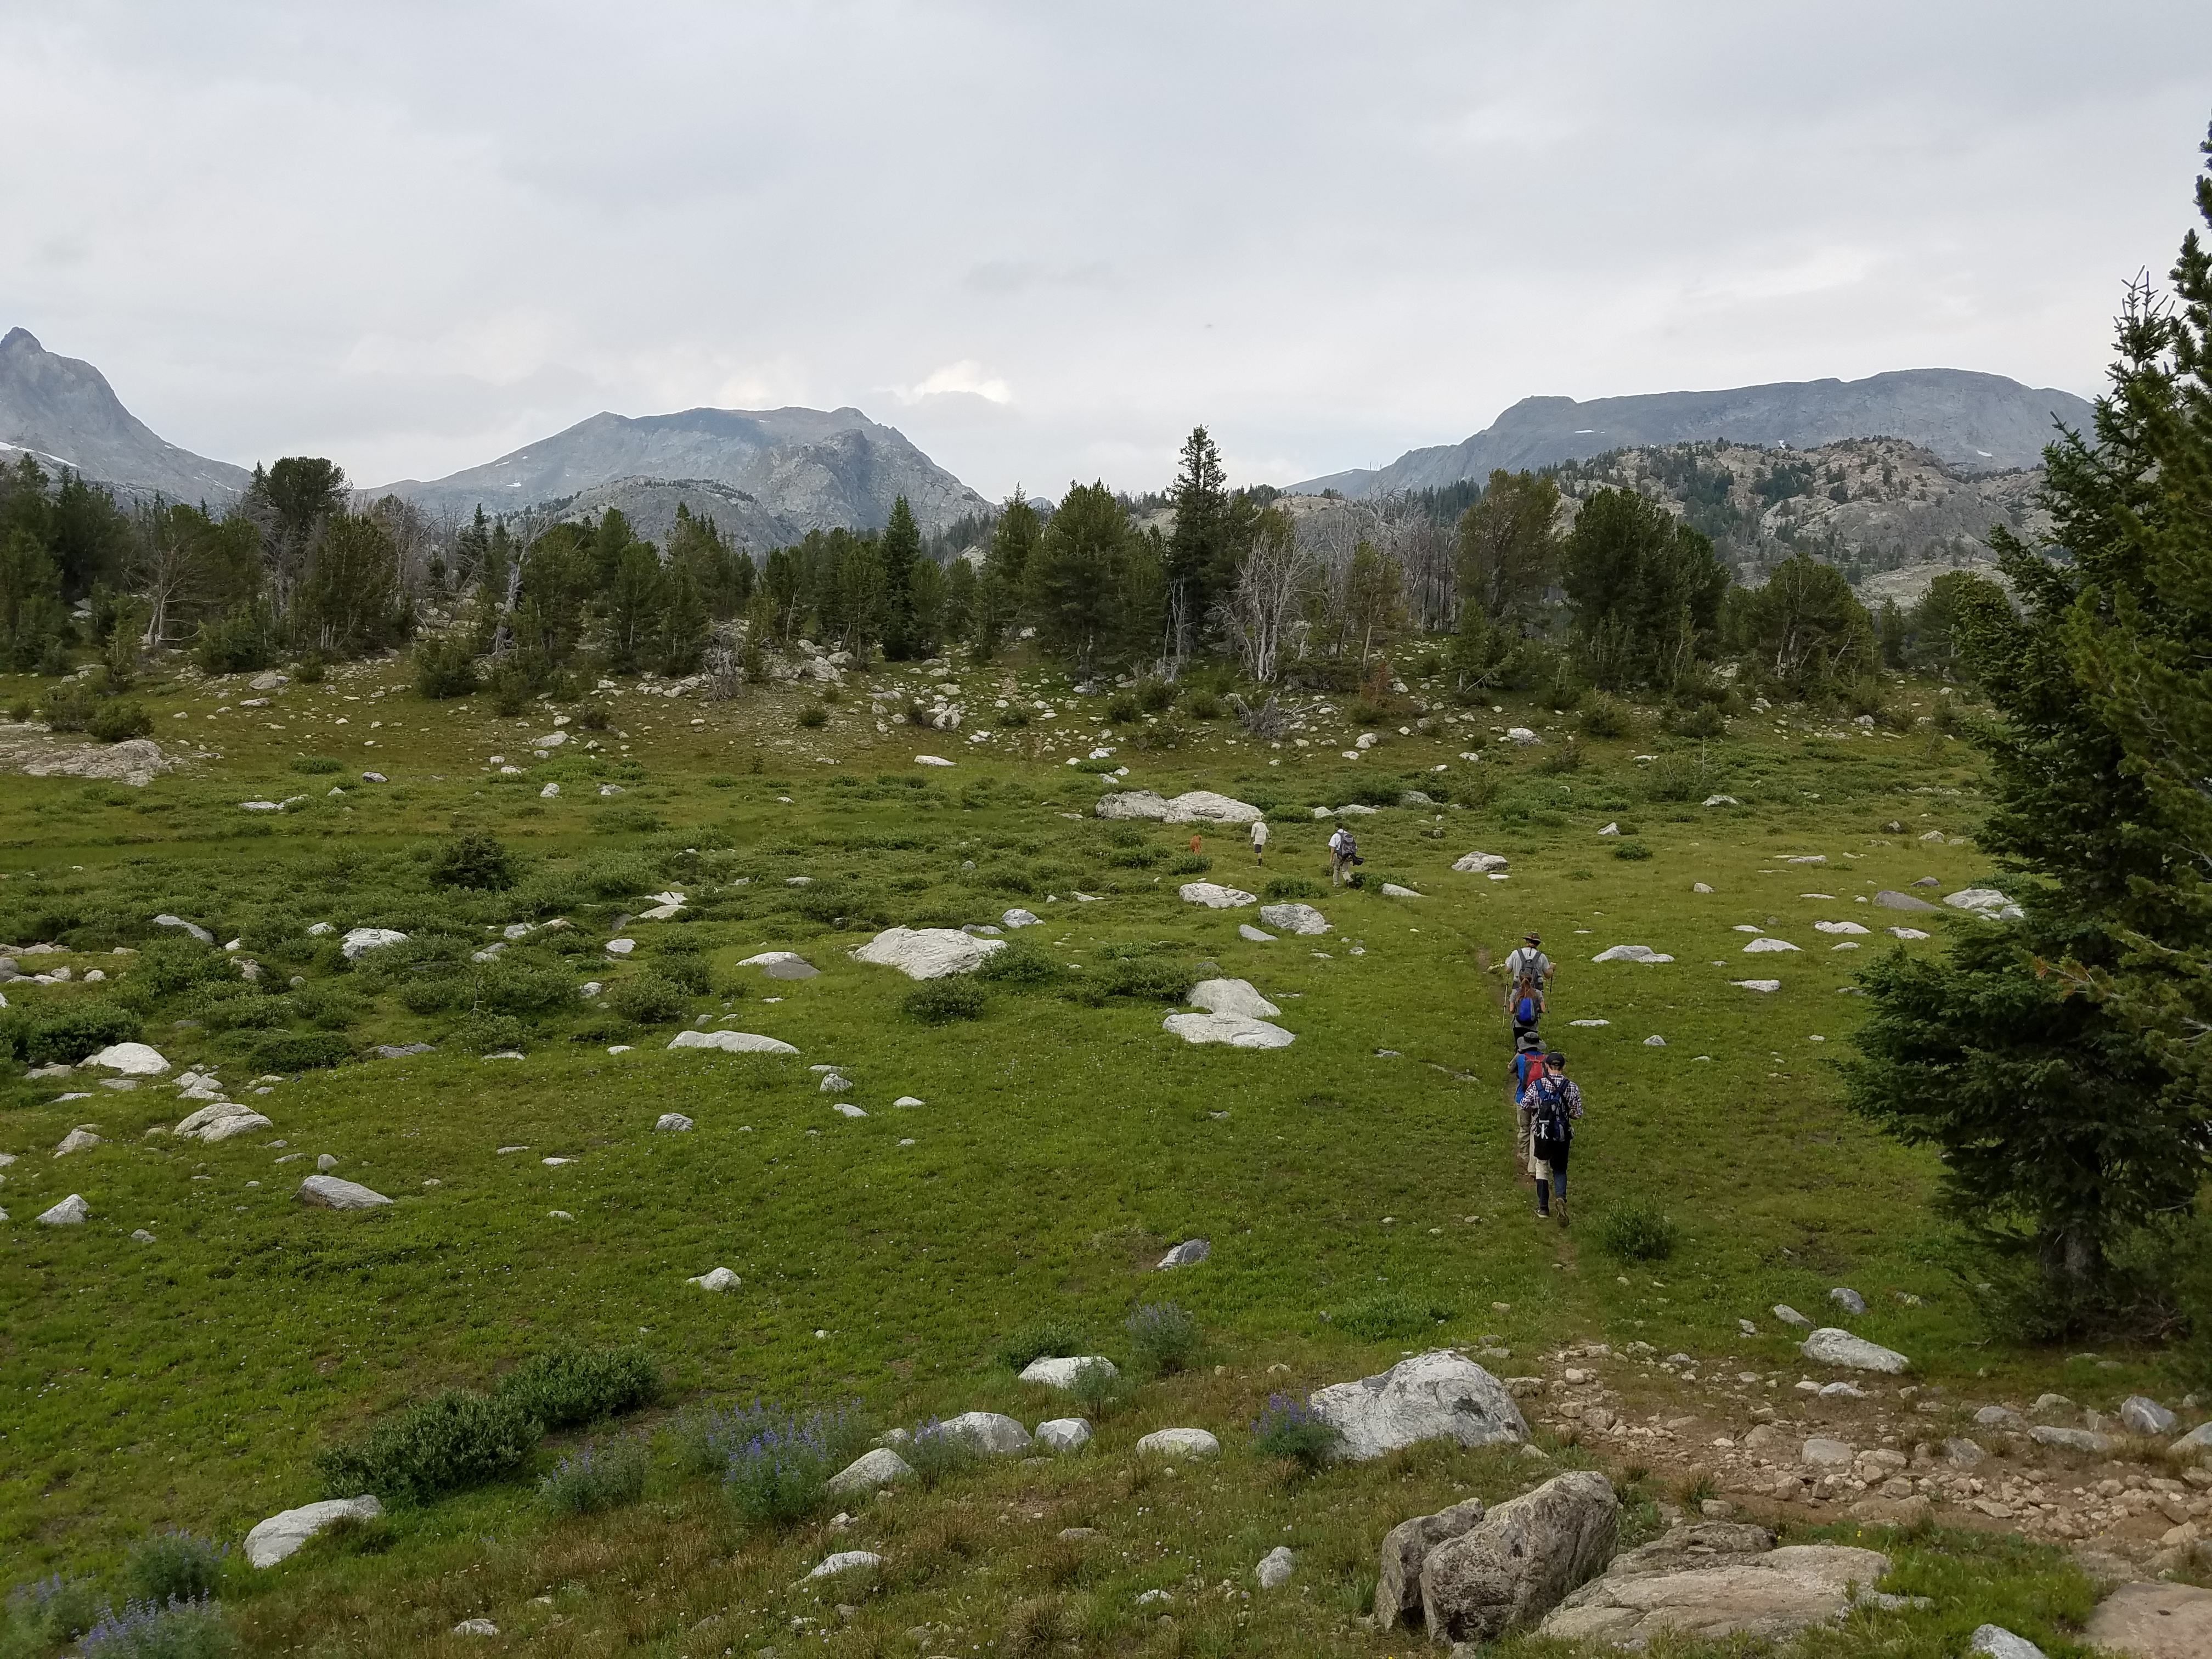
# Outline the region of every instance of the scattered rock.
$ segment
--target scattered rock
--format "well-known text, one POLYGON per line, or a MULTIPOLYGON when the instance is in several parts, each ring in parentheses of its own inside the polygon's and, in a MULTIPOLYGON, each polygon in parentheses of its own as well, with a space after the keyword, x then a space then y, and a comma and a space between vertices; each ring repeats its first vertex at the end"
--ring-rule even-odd
POLYGON ((35 1218, 38 1224, 48 1225, 75 1225, 83 1224, 88 1216, 88 1205, 81 1194, 73 1193, 35 1218))
POLYGON ((1212 791, 1190 791, 1167 800, 1164 818, 1168 823, 1208 823, 1245 825, 1265 816, 1259 807, 1212 791))
POLYGON ((1259 993, 1249 981, 1239 979, 1211 979, 1201 981, 1192 989, 1186 1000, 1191 1006, 1215 1014, 1240 1016, 1253 1019, 1267 1019, 1280 1015, 1281 1010, 1259 993))
POLYGON ((1394 1526, 1381 1545, 1378 1583, 1373 1603, 1376 1628, 1385 1632, 1400 1625, 1416 1625, 1423 1619, 1419 1574, 1428 1554, 1440 1545, 1468 1532, 1484 1518, 1486 1508, 1480 1498, 1470 1498, 1433 1514, 1414 1517, 1394 1526))
POLYGON ((1644 1044, 1648 1047, 1662 1048, 1668 1046, 1666 1040, 1662 1036, 1654 1035, 1644 1039, 1644 1044))
POLYGON ((1814 925, 1816 931, 1831 935, 1867 935, 1871 932, 1869 928, 1854 921, 1816 921, 1814 925))
POLYGON ((364 1210, 391 1204, 393 1200, 364 1186, 325 1174, 306 1176, 295 1195, 297 1200, 306 1205, 340 1211, 364 1210))
POLYGON ((1849 1468, 1857 1456, 1856 1449, 1847 1443, 1826 1437, 1814 1437, 1803 1441, 1799 1455, 1800 1462, 1810 1468, 1849 1468))
POLYGON ((1943 1441, 1942 1449, 1946 1462, 1954 1468, 1972 1469, 1985 1460, 1987 1454, 1978 1443, 1966 1437, 1950 1437, 1943 1441))
POLYGON ((865 1109, 851 1103, 836 1103, 831 1109, 842 1115, 849 1118, 866 1118, 868 1115, 865 1109))
POLYGON ((2041 1444, 2098 1454, 2110 1451, 2112 1443, 2108 1436, 2093 1431, 2038 1424, 2028 1431, 2031 1438, 2041 1444))
MULTIPOLYGON (((883 1565, 883 1558, 875 1553, 864 1550, 836 1552, 827 1557, 805 1576, 810 1580, 830 1577, 857 1569, 874 1569, 883 1565)), ((932 757, 918 757, 919 761, 928 764, 932 757)), ((944 761, 937 764, 950 764, 944 761)))
POLYGON ((1707 895, 1712 894, 1715 890, 1710 885, 1703 882, 1697 882, 1692 884, 1692 892, 1696 894, 1707 895))
POLYGON ((2006 1407, 1996 1405, 1989 1405, 1978 1409, 1974 1414, 1974 1421, 1980 1426, 2011 1428, 2021 1426, 2023 1419, 2016 1413, 2006 1407))
POLYGON ((1597 963, 1624 961, 1653 964, 1671 963, 1674 959, 1671 956, 1657 952, 1644 945, 1618 945, 1601 951, 1591 959, 1597 963))
POLYGON ((2024 914, 2020 906, 1996 890, 1989 888, 1968 888, 1946 896, 1942 902, 1946 906, 1990 920, 2004 921, 2020 919, 2024 914))
POLYGON ((979 1450, 990 1455, 1011 1455, 1028 1450, 1032 1444, 1031 1437, 1020 1423, 1005 1414, 972 1410, 942 1422, 939 1427, 941 1433, 967 1440, 979 1450))
POLYGON ((1342 1460, 1364 1461, 1424 1440, 1444 1438, 1467 1447, 1526 1441, 1528 1425, 1504 1386, 1481 1365, 1449 1351, 1433 1350, 1404 1360, 1381 1375, 1325 1387, 1310 1395, 1310 1408, 1341 1434, 1336 1454, 1342 1460))
POLYGON ((2124 1400, 2118 1413, 2121 1422, 2130 1432, 2145 1437, 2162 1436, 2172 1432, 2177 1423, 2175 1414, 2156 1401, 2144 1396, 2136 1395, 2124 1400))
POLYGON ((726 1267, 718 1267, 705 1274, 687 1279, 685 1282, 707 1291, 721 1292, 741 1286, 742 1280, 734 1272, 726 1267))
POLYGON ((972 971, 990 954, 1006 947, 1004 939, 979 939, 955 928, 891 928, 878 933, 871 941, 849 953, 855 961, 895 968, 915 980, 928 980, 972 971))
POLYGON ((2200 1659, 2212 1650, 2212 1591, 2182 1583, 2146 1582, 2124 1585, 2094 1610, 2082 1633, 2086 1644, 2132 1659, 2200 1659))
POLYGON ((1705 807, 1730 806, 1741 805, 1735 797, 1725 794, 1716 794, 1708 797, 1703 804, 1705 807))
POLYGON ((1268 933, 1247 923, 1240 923, 1237 930, 1240 938, 1251 942, 1273 942, 1275 936, 1268 933))
POLYGON ((1303 903, 1285 902, 1262 906, 1260 911, 1261 921, 1266 926, 1293 935, 1316 935, 1328 933, 1330 925, 1325 915, 1315 908, 1303 903))
POLYGON ((90 1055, 82 1064, 113 1071, 131 1077, 157 1076, 167 1071, 170 1064, 158 1051, 143 1042, 130 1042, 108 1046, 90 1055))
POLYGON ((134 1242, 143 1243, 157 1243, 155 1235, 147 1230, 141 1228, 133 1231, 130 1237, 134 1242))
POLYGON ((1455 873, 1489 873, 1506 871, 1510 861, 1505 856, 1472 850, 1455 860, 1450 867, 1455 873))
POLYGON ((1056 1451, 1067 1452, 1079 1449, 1089 1443, 1092 1437, 1091 1426, 1087 1420, 1079 1418, 1048 1419, 1039 1424, 1035 1434, 1035 1441, 1056 1451))
POLYGON ((1179 896, 1184 902, 1217 909, 1237 908, 1259 902, 1256 896, 1236 888, 1211 882, 1200 881, 1182 884, 1178 889, 1179 896))
POLYGON ((1210 1242, 1200 1237, 1181 1242, 1169 1251, 1158 1264, 1158 1269, 1164 1270, 1196 1264, 1209 1259, 1211 1252, 1210 1242))
POLYGON ((1015 908, 1004 912, 1000 919, 1002 925, 1009 930, 1027 927, 1042 925, 1042 919, 1025 908, 1015 908))
POLYGON ((52 1156, 57 1158, 102 1144, 102 1138, 89 1126, 80 1126, 72 1129, 55 1147, 52 1156))
POLYGON ((1775 1304, 1771 1310, 1776 1318, 1787 1325, 1808 1330, 1814 1328, 1814 1322, 1805 1316, 1786 1304, 1775 1304))
POLYGON ((1508 728, 1504 740, 1522 746, 1540 745, 1544 740, 1531 729, 1519 726, 1508 728))
POLYGON ((946 758, 929 754, 921 754, 914 757, 915 764, 942 768, 953 766, 954 763, 946 758))
POLYGON ((2179 1437, 2170 1443, 2169 1450, 2192 1455, 2212 1451, 2212 1422, 2209 1422, 2179 1437))
POLYGON ((418 1054, 435 1052, 434 1045, 418 1042, 399 1045, 377 1045, 373 1051, 379 1058, 390 1060, 410 1057, 418 1054))
POLYGON ((1614 1552, 1619 1529, 1619 1502, 1609 1482, 1601 1474, 1580 1470, 1555 1477, 1527 1493, 1496 1506, 1470 1529, 1430 1551, 1419 1574, 1424 1616, 1431 1643, 1484 1643, 1536 1622, 1604 1567, 1614 1552))
POLYGON ((1778 980, 1748 980, 1732 982, 1735 986, 1764 994, 1770 994, 1779 990, 1783 982, 1778 980))
POLYGON ((1169 807, 1168 800, 1153 791, 1124 791, 1109 793, 1099 797, 1094 805, 1094 816, 1104 819, 1165 821, 1169 807))
POLYGON ((1854 1289, 1838 1286, 1832 1288, 1828 1294, 1831 1301, 1844 1308, 1846 1312, 1854 1316, 1863 1316, 1868 1310, 1863 1296, 1854 1289))
POLYGON ((2046 1659, 2045 1653, 2038 1645, 2000 1626, 1984 1623, 1971 1633, 1966 1651, 1967 1659, 2046 1659))
POLYGON ((666 1045, 669 1049, 715 1049, 735 1053, 758 1053, 796 1055, 799 1051, 791 1044, 758 1034, 727 1030, 708 1032, 687 1030, 679 1033, 666 1045))
POLYGON ((878 1447, 863 1455, 830 1480, 825 1488, 831 1496, 841 1498, 859 1495, 898 1480, 914 1478, 915 1471, 896 1452, 887 1447, 878 1447))
POLYGON ((1833 1327, 1817 1329, 1801 1346, 1801 1351, 1808 1360, 1845 1368, 1892 1374, 1903 1373, 1911 1364, 1905 1356, 1833 1327))
POLYGON ((1800 947, 1782 939, 1769 935, 1751 939, 1744 947, 1745 953, 1768 953, 1797 951, 1800 947))
POLYGON ((288 1558, 319 1533, 340 1518, 371 1520, 382 1515, 382 1507, 375 1497, 365 1494, 349 1498, 325 1500, 278 1513, 258 1522, 247 1534, 242 1548, 249 1565, 258 1569, 270 1567, 288 1558))
POLYGON ((216 1101, 198 1109, 177 1124, 172 1133, 178 1137, 199 1139, 204 1144, 214 1144, 240 1134, 275 1127, 271 1120, 250 1107, 228 1101, 216 1101))
POLYGON ((1174 1458, 1205 1458, 1218 1455, 1220 1449, 1218 1439, 1205 1430, 1186 1427, 1173 1427, 1156 1431, 1141 1437, 1135 1447, 1138 1454, 1174 1458))
POLYGON ((798 953, 787 951, 773 951, 755 955, 740 962, 738 967, 759 967, 771 978, 785 981, 802 981, 818 976, 819 971, 798 953))
POLYGON ((1874 895, 1871 902, 1876 906, 1897 911, 1911 912, 1936 912, 1938 907, 1911 895, 1892 890, 1881 890, 1874 895))
POLYGON ((1038 1358, 1022 1370, 1018 1377, 1020 1382, 1066 1390, 1074 1388, 1082 1372, 1092 1367, 1101 1367, 1108 1377, 1118 1376, 1117 1369, 1109 1359, 1101 1355, 1038 1358))
POLYGON ((373 927, 357 927, 346 932, 341 942, 342 954, 349 959, 356 959, 367 951, 405 941, 409 935, 397 930, 373 927))
POLYGON ((1417 891, 1395 884, 1385 882, 1380 890, 1382 896, 1406 898, 1419 898, 1424 896, 1417 891))
POLYGON ((1261 1590, 1273 1590, 1289 1582, 1295 1571, 1295 1555, 1287 1547, 1278 1546, 1270 1551, 1260 1562, 1255 1571, 1256 1578, 1261 1590))
POLYGON ((1294 1034, 1266 1021, 1241 1016, 1200 1013, 1179 1013, 1168 1015, 1163 1021, 1164 1029, 1192 1044, 1220 1043, 1243 1048, 1285 1048, 1295 1041, 1294 1034))
POLYGON ((671 1112, 661 1115, 656 1121, 654 1127, 656 1132, 684 1133, 691 1131, 695 1127, 694 1120, 689 1116, 679 1113, 671 1112))
POLYGON ((459 1621, 451 1628, 453 1635, 495 1638, 501 1634, 499 1628, 489 1618, 474 1617, 459 1621))

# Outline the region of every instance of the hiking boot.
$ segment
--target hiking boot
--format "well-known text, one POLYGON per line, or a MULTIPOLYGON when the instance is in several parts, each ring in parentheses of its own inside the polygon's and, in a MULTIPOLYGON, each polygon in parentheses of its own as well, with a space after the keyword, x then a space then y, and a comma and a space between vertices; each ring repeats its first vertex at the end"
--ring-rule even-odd
POLYGON ((1536 1219, 1542 1220, 1551 1218, 1551 1213, 1549 1210, 1540 1206, 1535 1212, 1536 1219))
POLYGON ((1554 1207, 1558 1224, 1563 1229, 1569 1225, 1569 1218, 1565 1202, 1563 1199, 1554 1200, 1554 1207))

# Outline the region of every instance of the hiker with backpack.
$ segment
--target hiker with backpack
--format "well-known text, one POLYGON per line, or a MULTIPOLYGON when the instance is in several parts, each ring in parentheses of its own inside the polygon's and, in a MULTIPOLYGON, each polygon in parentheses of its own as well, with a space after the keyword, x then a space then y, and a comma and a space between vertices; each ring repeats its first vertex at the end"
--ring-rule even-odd
POLYGON ((1253 821, 1250 830, 1250 842, 1256 866, 1264 866, 1264 855, 1269 836, 1268 827, 1264 817, 1253 821))
POLYGON ((1555 969, 1550 959, 1542 951, 1538 934, 1526 934, 1524 945, 1509 954, 1504 965, 1509 986, 1509 1010, 1516 1039, 1533 1032, 1547 1008, 1548 985, 1555 969))
POLYGON ((1555 1208, 1559 1226, 1568 1225, 1566 1195, 1568 1166, 1575 1122, 1585 1115, 1579 1087, 1565 1075, 1565 1057, 1555 1050, 1541 1056, 1540 1069, 1532 1066, 1530 1085, 1522 1097, 1522 1109, 1528 1119, 1530 1133, 1528 1170, 1535 1181, 1537 1218, 1552 1218, 1555 1208))
POLYGON ((1359 854, 1355 839, 1346 827, 1339 824, 1328 838, 1328 845, 1331 856, 1331 884, 1333 888, 1349 884, 1352 866, 1364 862, 1359 854))
POLYGON ((1516 1036, 1516 1050, 1510 1066, 1512 1079, 1510 1091, 1516 1111, 1514 1165, 1518 1178, 1529 1179, 1532 1111, 1527 1103, 1531 1078, 1541 1074, 1546 1066, 1541 1039, 1533 1032, 1516 1036))

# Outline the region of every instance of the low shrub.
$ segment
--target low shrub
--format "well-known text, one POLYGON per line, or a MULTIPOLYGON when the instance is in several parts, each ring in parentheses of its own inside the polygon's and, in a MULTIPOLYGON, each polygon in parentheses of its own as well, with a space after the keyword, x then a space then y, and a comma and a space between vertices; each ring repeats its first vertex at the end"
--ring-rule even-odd
POLYGON ((1109 701, 1106 710, 1106 716, 1111 723, 1122 724, 1136 722, 1141 716, 1142 711, 1136 696, 1124 692, 1115 696, 1109 701))
POLYGON ((1426 1333, 1449 1315, 1449 1310, 1395 1287, 1370 1294, 1335 1311, 1331 1321, 1336 1328, 1358 1340, 1373 1341, 1406 1338, 1426 1333))
POLYGON ((504 1395, 489 1397, 471 1390, 456 1389, 444 1391, 378 1424, 356 1444, 327 1449, 314 1459, 326 1492, 334 1498, 374 1492, 387 1504, 426 1503, 439 1497, 506 1479, 524 1467, 534 1453, 544 1427, 518 1400, 504 1395))
POLYGON ((479 671, 469 640, 460 634, 422 637, 415 647, 410 659, 416 693, 428 700, 447 700, 471 695, 479 688, 479 671))
POLYGON ((1674 1255, 1680 1240, 1678 1227, 1656 1205, 1644 1200, 1631 1200, 1612 1207, 1601 1219, 1596 1231, 1600 1249, 1620 1260, 1650 1262, 1667 1260, 1674 1255))
POLYGON ((125 1578, 141 1600, 158 1605, 212 1596, 220 1587, 227 1552, 226 1547, 182 1531, 173 1530, 146 1536, 131 1549, 125 1564, 125 1578))
POLYGON ((1164 713, 1175 703, 1177 689, 1172 681, 1157 678, 1147 678, 1138 684, 1133 693, 1137 704, 1143 712, 1155 714, 1164 713))
POLYGON ((828 1479, 848 1462, 865 1434, 851 1407, 799 1413, 757 1402, 748 1410, 730 1414, 718 1428, 714 1443, 723 1460, 725 1492, 742 1517, 755 1522, 787 1522, 801 1518, 820 1505, 828 1479))
POLYGON ((441 885, 484 890, 503 890, 514 885, 517 874, 514 856, 496 837, 482 830, 467 830, 440 842, 430 860, 430 877, 441 885))
POLYGON ((1200 1334, 1195 1317, 1173 1303, 1141 1304, 1125 1323, 1130 1340, 1132 1364, 1140 1374, 1156 1376, 1172 1374, 1185 1369, 1197 1349, 1200 1334))
POLYGON ((34 1065, 62 1063, 73 1065, 100 1049, 118 1042, 137 1040, 143 1030, 139 1015, 113 1001, 85 1001, 49 1012, 22 1011, 20 1024, 0 1024, 0 1032, 11 1033, 17 1056, 34 1065))
POLYGON ((1027 708, 1017 704, 995 713, 995 720, 998 726, 1003 729, 1022 729, 1031 724, 1031 713, 1027 708))
POLYGON ((294 678, 301 684, 319 684, 324 682, 326 672, 326 664, 320 652, 309 652, 299 659, 292 666, 291 672, 294 678))
POLYGON ((445 1040, 449 1046, 470 1053, 486 1054, 519 1050, 526 1040, 526 1030, 520 1018, 479 1009, 466 1013, 447 1033, 445 1040))
POLYGON ((1046 1317, 1029 1322, 1001 1341, 995 1355, 1000 1364, 1018 1372, 1039 1358, 1074 1356, 1085 1352, 1089 1340, 1082 1327, 1061 1318, 1046 1317))
POLYGON ((455 1006, 460 999, 463 985, 459 977, 450 975, 436 975, 412 978, 402 983, 397 994, 397 999, 404 1008, 416 1014, 428 1014, 445 1011, 455 1006))
POLYGON ((77 1651, 84 1659, 221 1659, 236 1650, 238 1641, 211 1599, 157 1601, 131 1600, 120 1609, 104 1607, 98 1620, 78 1638, 77 1651))
POLYGON ((1632 714, 1626 704, 1607 693, 1595 691, 1584 700, 1579 720, 1580 733, 1585 738, 1620 738, 1630 736, 1634 726, 1632 714))
POLYGON ((480 1008, 496 1013, 526 1014, 563 1007, 575 1001, 575 987, 569 974, 556 967, 534 967, 520 963, 497 963, 486 967, 476 978, 476 993, 480 1008))
POLYGON ((35 1655, 70 1642, 94 1627, 102 1615, 97 1588, 90 1581, 69 1579, 58 1573, 12 1589, 7 1601, 3 1644, 0 1648, 10 1656, 35 1655))
POLYGON ((949 977, 927 982, 907 994, 902 1005, 908 1015, 927 1024, 939 1024, 981 1017, 987 1002, 984 991, 966 977, 949 977))
POLYGON ((1346 717, 1355 725, 1370 728, 1380 726, 1389 718, 1389 711, 1381 703, 1364 696, 1353 699, 1346 708, 1346 717))
POLYGON ((635 1503, 643 1494, 649 1465, 648 1447, 641 1438, 626 1435, 595 1447, 586 1446, 562 1457, 553 1470, 538 1482, 540 1499, 558 1514, 596 1513, 635 1503))
POLYGON ((1326 885, 1305 878, 1294 876, 1280 876, 1269 879, 1263 890, 1263 896, 1271 902, 1293 902, 1325 898, 1328 893, 1326 885))
POLYGON ((1612 855, 1618 860, 1631 861, 1648 860, 1652 856, 1651 848, 1638 840, 1623 839, 1616 842, 1612 849, 1612 855))
POLYGON ((1310 1473, 1317 1470, 1330 1460, 1342 1439, 1341 1431, 1315 1413, 1308 1404, 1286 1395, 1273 1395, 1252 1426, 1253 1446, 1262 1455, 1296 1462, 1310 1473))
POLYGON ((90 689, 73 679, 46 689, 40 700, 40 714, 52 731, 60 733, 84 731, 93 714, 94 697, 90 689))
POLYGON ((152 719, 142 705, 134 701, 112 700, 98 702, 90 714, 84 726, 88 734, 98 741, 114 743, 148 736, 153 728, 152 719))
POLYGON ((1571 737, 1555 747, 1549 749, 1536 763, 1534 771, 1545 775, 1558 775, 1578 772, 1583 765, 1584 756, 1583 746, 1571 737))
POLYGON ((663 954, 653 962, 653 970, 671 983, 696 995, 702 995, 709 992, 714 983, 714 976, 712 965, 703 956, 696 954, 663 954))
POLYGON ((1165 873, 1171 875, 1199 875, 1210 872, 1212 866, 1210 859, 1201 854, 1184 853, 1171 858, 1165 866, 1165 873))
POLYGON ((1066 969, 1057 956, 1042 946, 1018 939, 986 957, 972 977, 995 984, 1019 986, 1041 986, 1058 981, 1066 969))
POLYGON ((295 757, 289 763, 290 769, 297 773, 319 775, 336 773, 343 769, 343 763, 333 757, 318 756, 295 757))
POLYGON ((275 1031, 262 1036, 252 1047, 252 1065, 263 1073, 286 1073, 342 1066, 353 1057, 353 1047, 343 1033, 275 1031))
POLYGON ((1180 1002, 1196 980, 1193 972, 1179 963, 1156 959, 1143 958, 1110 962, 1103 966, 1093 985, 1099 994, 1106 996, 1126 996, 1146 1000, 1180 1002))
POLYGON ((1725 720, 1720 709, 1711 703, 1700 703, 1695 708, 1674 715, 1667 721, 1668 730, 1676 735, 1702 738, 1712 738, 1723 736, 1726 729, 1725 720))
POLYGON ((499 1395, 515 1403, 550 1430, 586 1424, 655 1402, 662 1393, 663 1379, 650 1356, 639 1345, 589 1347, 574 1342, 565 1342, 523 1361, 500 1382, 499 1395))
POLYGON ((1182 704, 1183 712, 1191 718, 1204 720, 1218 720, 1229 711, 1221 697, 1210 691, 1198 690, 1186 696, 1182 704))
POLYGON ((681 1019, 696 997, 663 973, 650 970, 617 981, 606 994, 606 1004, 614 1013, 636 1024, 660 1024, 681 1019))
POLYGON ((819 728, 826 725, 829 717, 827 708, 818 702, 812 702, 802 707, 796 716, 797 723, 802 727, 811 729, 819 728))

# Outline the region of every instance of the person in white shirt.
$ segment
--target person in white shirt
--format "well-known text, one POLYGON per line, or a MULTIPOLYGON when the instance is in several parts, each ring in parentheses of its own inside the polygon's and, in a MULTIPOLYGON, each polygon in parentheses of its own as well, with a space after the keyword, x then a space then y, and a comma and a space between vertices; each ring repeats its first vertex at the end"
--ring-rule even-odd
POLYGON ((1255 854, 1255 865, 1264 865, 1264 854, 1268 838, 1268 828, 1265 820, 1261 818, 1253 821, 1250 830, 1250 842, 1255 854))
POLYGON ((1342 885, 1349 879, 1352 865, 1358 855, 1356 842, 1347 829, 1340 824, 1331 834, 1328 844, 1331 855, 1332 887, 1342 885))

